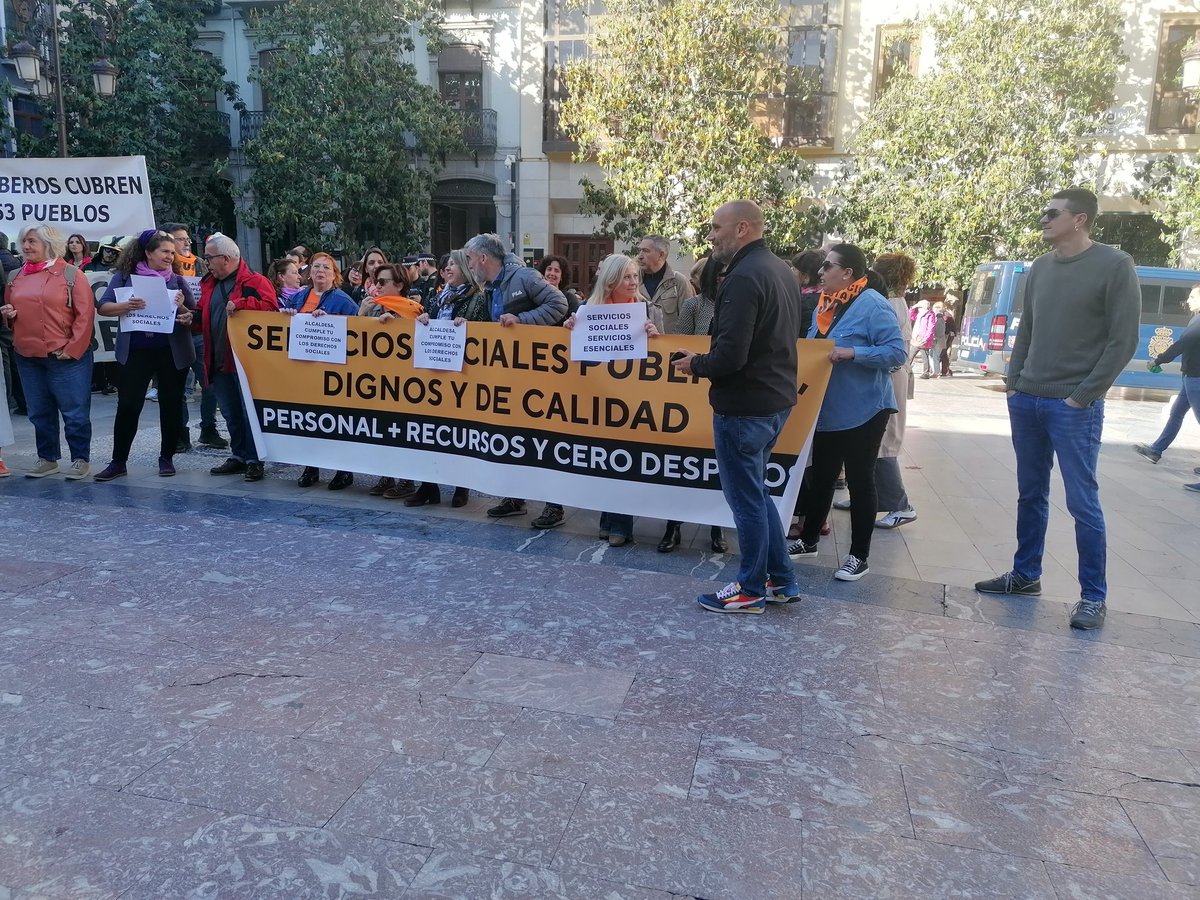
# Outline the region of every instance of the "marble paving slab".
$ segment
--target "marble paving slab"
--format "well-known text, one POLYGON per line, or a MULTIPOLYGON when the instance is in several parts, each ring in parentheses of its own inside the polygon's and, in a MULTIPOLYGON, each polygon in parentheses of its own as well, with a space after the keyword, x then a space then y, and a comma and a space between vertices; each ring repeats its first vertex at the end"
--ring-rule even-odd
POLYGON ((484 654, 449 693, 453 696, 525 706, 552 711, 611 718, 619 709, 634 678, 632 673, 566 665, 538 660, 484 654))
POLYGON ((438 849, 455 849, 534 866, 550 863, 584 786, 578 782, 447 762, 391 755, 336 813, 329 826, 338 830, 438 849))
POLYGON ((240 813, 317 827, 323 826, 379 765, 384 756, 381 752, 228 730, 210 728, 130 784, 128 791, 145 796, 208 807, 226 813, 240 813))

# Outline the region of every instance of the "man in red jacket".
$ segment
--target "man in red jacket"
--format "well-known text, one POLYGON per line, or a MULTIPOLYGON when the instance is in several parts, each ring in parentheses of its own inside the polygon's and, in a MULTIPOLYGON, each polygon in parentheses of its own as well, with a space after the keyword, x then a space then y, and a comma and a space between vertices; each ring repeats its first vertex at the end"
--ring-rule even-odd
POLYGON ((206 243, 203 258, 209 270, 201 283, 199 332, 204 336, 206 372, 229 431, 231 446, 231 457, 209 471, 214 475, 243 474, 246 482, 260 481, 264 476, 263 463, 259 460, 238 380, 234 358, 227 331, 228 317, 240 310, 277 311, 278 307, 275 289, 268 279, 252 271, 241 258, 237 244, 227 236, 215 234, 206 243))

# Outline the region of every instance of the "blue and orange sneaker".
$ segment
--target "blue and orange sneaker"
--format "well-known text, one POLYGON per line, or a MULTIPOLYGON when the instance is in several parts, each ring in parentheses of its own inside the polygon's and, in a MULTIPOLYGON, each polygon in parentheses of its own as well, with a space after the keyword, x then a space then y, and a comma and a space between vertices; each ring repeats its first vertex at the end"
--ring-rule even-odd
POLYGON ((765 598, 768 603, 783 604, 795 603, 803 600, 798 583, 794 580, 783 584, 779 584, 769 577, 766 583, 767 594, 765 598))
POLYGON ((762 614, 765 610, 766 598, 743 594, 739 583, 735 581, 727 585, 718 592, 709 594, 703 594, 697 597, 697 601, 703 608, 713 611, 732 613, 762 614))

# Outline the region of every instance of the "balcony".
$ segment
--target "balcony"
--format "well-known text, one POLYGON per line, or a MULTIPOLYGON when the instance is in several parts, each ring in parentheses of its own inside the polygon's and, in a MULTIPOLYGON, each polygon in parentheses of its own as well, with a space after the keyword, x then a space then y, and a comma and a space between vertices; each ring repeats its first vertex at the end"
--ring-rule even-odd
POLYGON ((266 120, 268 113, 261 111, 241 110, 240 115, 240 145, 243 147, 258 136, 266 120))
POLYGON ((197 143, 200 151, 207 156, 215 158, 227 156, 231 148, 230 132, 231 118, 230 114, 221 112, 214 112, 212 126, 209 131, 199 136, 197 143))
POLYGON ((822 93, 806 98, 772 97, 761 97, 751 102, 751 118, 774 147, 781 149, 833 148, 833 116, 837 94, 822 93))
POLYGON ((464 122, 463 138, 466 146, 471 151, 494 151, 497 145, 497 114, 495 110, 489 109, 479 109, 462 111, 464 122))

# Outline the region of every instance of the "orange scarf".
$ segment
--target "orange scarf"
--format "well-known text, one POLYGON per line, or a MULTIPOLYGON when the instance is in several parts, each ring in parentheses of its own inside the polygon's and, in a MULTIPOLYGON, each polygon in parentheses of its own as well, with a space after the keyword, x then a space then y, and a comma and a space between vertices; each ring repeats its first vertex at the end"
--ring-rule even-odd
POLYGON ((847 304, 854 299, 865 289, 868 279, 864 276, 855 281, 845 288, 831 294, 822 291, 816 313, 816 318, 818 329, 817 333, 822 336, 827 335, 833 324, 834 318, 839 306, 847 304))
POLYGON ((421 315, 424 310, 421 303, 409 298, 393 295, 385 295, 374 298, 375 303, 381 307, 403 318, 410 319, 415 319, 421 315))
POLYGON ((322 294, 311 287, 302 307, 299 311, 302 314, 310 314, 318 308, 321 302, 322 294))

